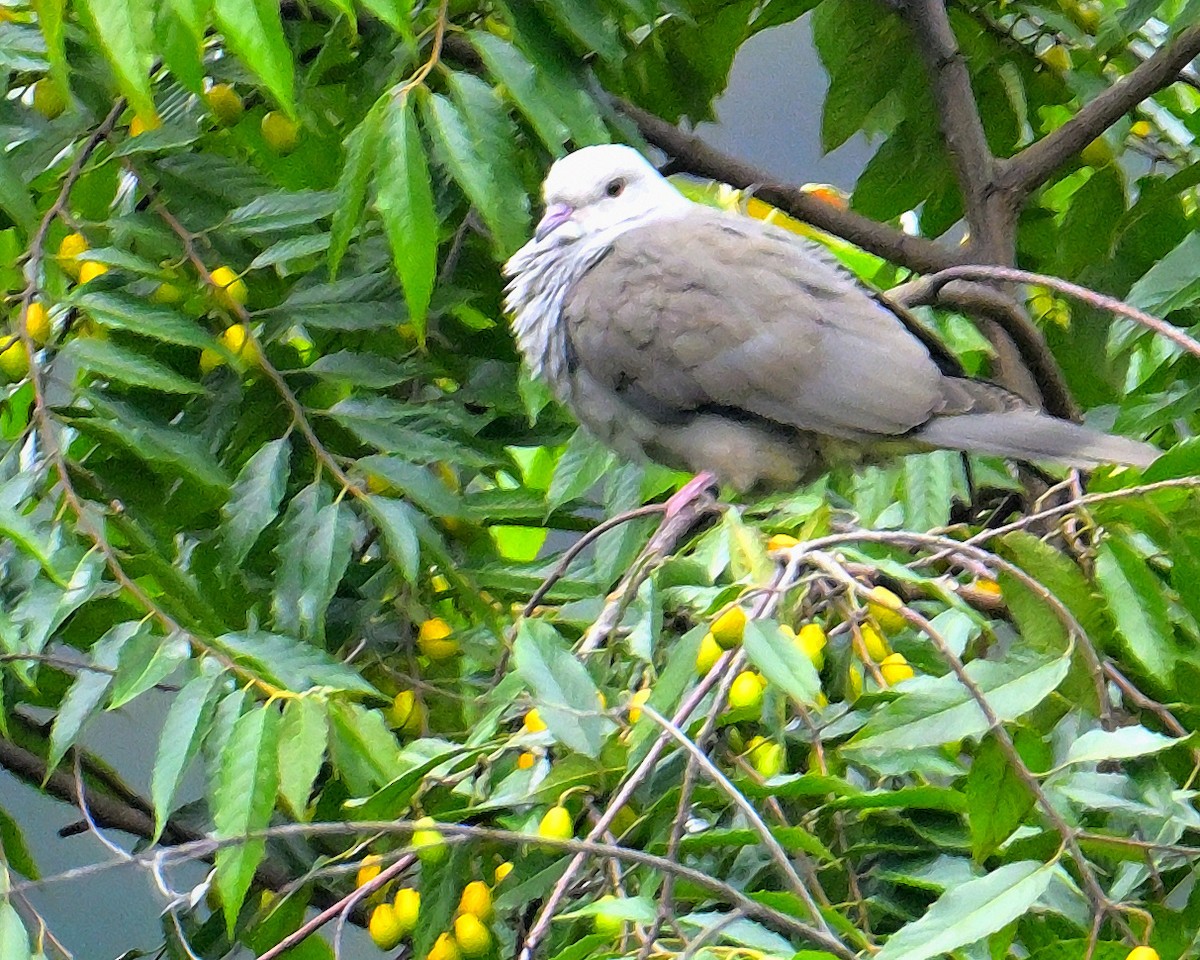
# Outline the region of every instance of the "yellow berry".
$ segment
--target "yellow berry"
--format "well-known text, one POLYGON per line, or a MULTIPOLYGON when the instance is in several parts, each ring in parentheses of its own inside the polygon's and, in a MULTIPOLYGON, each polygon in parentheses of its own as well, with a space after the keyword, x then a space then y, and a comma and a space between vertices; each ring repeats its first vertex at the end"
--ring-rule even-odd
POLYGON ((752 671, 743 671, 736 676, 730 688, 728 698, 730 706, 735 709, 748 709, 752 710, 761 708, 763 697, 763 687, 757 674, 752 671))
POLYGON ((510 861, 504 861, 495 868, 494 875, 494 882, 497 884, 501 883, 514 869, 514 864, 510 861))
POLYGON ((901 653, 892 653, 881 661, 879 667, 881 675, 888 686, 894 686, 914 677, 914 670, 901 653))
POLYGON ((525 715, 522 725, 522 732, 527 733, 537 733, 547 730, 547 725, 541 717, 539 712, 536 708, 528 711, 525 715))
POLYGON ((398 924, 402 937, 411 933, 416 927, 419 916, 421 896, 419 891, 410 887, 404 887, 397 891, 393 904, 398 924))
POLYGON ((532 752, 526 751, 518 755, 517 764, 517 768, 521 770, 527 770, 532 769, 536 762, 536 756, 532 752))
POLYGON ((376 855, 369 855, 362 860, 356 875, 355 884, 356 888, 361 887, 373 880, 378 876, 381 871, 381 858, 376 855))
POLYGON ((172 282, 162 282, 157 285, 149 296, 151 302, 162 305, 172 305, 180 303, 184 298, 184 292, 182 288, 172 282))
POLYGON ((58 246, 57 259, 61 268, 70 276, 75 279, 79 278, 81 262, 76 258, 90 249, 88 242, 82 234, 76 232, 66 235, 58 246))
POLYGON ((25 322, 28 335, 37 345, 44 345, 51 339, 52 329, 48 311, 42 303, 34 302, 29 304, 26 314, 25 322))
POLYGON ((890 651, 886 640, 880 632, 870 623, 863 623, 860 628, 863 643, 863 647, 868 658, 873 661, 880 662, 889 655, 890 651))
POLYGON ((491 917, 493 909, 492 897, 488 885, 480 880, 469 882, 463 889, 458 907, 458 912, 472 914, 482 920, 486 920, 491 917))
POLYGON ((261 133, 268 146, 277 153, 282 155, 292 152, 299 142, 299 125, 281 113, 273 111, 265 114, 261 122, 261 133))
POLYGON ((211 271, 210 276, 215 289, 214 297, 219 304, 234 312, 247 303, 248 299, 248 289, 246 284, 233 269, 222 264, 211 271))
POLYGON ((28 375, 30 368, 29 356, 23 343, 16 337, 10 335, 0 336, 0 373, 9 382, 21 381, 28 375))
POLYGON ((637 723, 642 714, 641 708, 646 704, 652 694, 652 690, 647 686, 638 690, 632 695, 628 709, 628 718, 631 723, 637 723))
POLYGON ((701 675, 706 675, 722 655, 724 651, 710 632, 705 634, 698 650, 696 660, 696 670, 701 675))
POLYGON ((434 828, 435 822, 431 817, 422 817, 414 824, 417 828, 413 832, 409 846, 416 852, 423 863, 435 864, 444 860, 448 852, 447 844, 440 831, 434 828))
POLYGON ((541 819, 537 831, 538 835, 546 839, 565 840, 573 837, 573 819, 569 811, 561 805, 557 805, 550 808, 541 819))
POLYGON ((768 779, 778 775, 784 770, 786 762, 786 751, 782 744, 767 741, 756 744, 750 751, 749 755, 750 763, 763 778, 768 779))
POLYGON ((824 651, 828 641, 826 633, 820 624, 814 623, 808 623, 803 625, 795 635, 796 642, 817 669, 821 669, 824 663, 824 651))
POLYGON ((851 702, 855 701, 862 695, 864 683, 864 679, 862 669, 857 663, 851 663, 848 669, 847 680, 847 699, 851 702))
POLYGON ((875 586, 869 591, 870 599, 867 604, 869 613, 886 633, 894 633, 903 629, 908 623, 899 612, 904 603, 896 594, 882 586, 875 586))
POLYGON ((47 76, 36 82, 33 87, 33 108, 48 119, 55 119, 63 113, 68 105, 68 98, 57 82, 47 76))
POLYGON ((767 545, 768 552, 772 552, 786 550, 796 546, 799 542, 796 538, 789 535, 781 534, 776 534, 769 538, 767 545))
POLYGON ((1125 960, 1160 960, 1159 954, 1154 948, 1143 945, 1139 945, 1131 950, 1125 960))
POLYGON ((136 115, 131 121, 129 125, 129 133, 131 137, 136 137, 147 131, 158 129, 161 125, 161 121, 156 114, 149 117, 144 117, 140 115, 136 115))
POLYGON ((426 960, 460 960, 462 954, 454 938, 448 933, 443 932, 437 939, 427 954, 426 960))
POLYGON ((421 623, 418 630, 417 645, 421 652, 432 660, 437 661, 448 659, 458 653, 459 649, 458 642, 450 638, 452 633, 452 628, 443 618, 435 617, 421 623))
POLYGON ((374 943, 382 950, 389 950, 398 945, 403 936, 393 905, 385 902, 378 905, 372 910, 368 924, 368 931, 374 943))
POLYGON ((1055 44, 1042 53, 1041 57, 1044 63, 1061 73, 1066 73, 1072 68, 1072 61, 1070 51, 1064 46, 1055 44))
POLYGON ((1097 168, 1106 166, 1114 160, 1114 154, 1112 148, 1103 137, 1098 137, 1085 146, 1079 155, 1085 164, 1097 168))
POLYGON ((491 945, 491 934, 487 927, 476 914, 465 912, 457 916, 454 922, 454 938, 465 957, 476 957, 487 953, 491 945))
POLYGON ((450 584, 447 578, 439 573, 431 577, 430 582, 431 590, 435 593, 444 593, 450 590, 450 584))
POLYGON ((746 613, 739 607, 735 606, 731 608, 714 621, 710 629, 711 634, 718 644, 724 649, 730 649, 741 642, 747 621, 746 613))
POLYGON ((1150 122, 1145 120, 1139 120, 1132 124, 1130 130, 1130 135, 1140 138, 1148 137, 1152 132, 1152 126, 1150 122))
POLYGON ((980 578, 974 582, 975 589, 982 593, 988 594, 997 597, 1001 596, 1001 589, 999 585, 996 581, 984 578, 980 578))
MULTIPOLYGON (((597 913, 593 915, 592 922, 594 932, 615 939, 624 933, 624 921, 619 917, 604 913, 597 913)), ((617 899, 614 895, 608 894, 599 898, 596 902, 601 903, 611 902, 617 899)))
POLYGON ((243 101, 230 84, 213 84, 206 94, 205 98, 209 108, 220 123, 225 126, 233 126, 240 120, 244 110, 243 101))
POLYGON ((82 284, 86 284, 109 271, 109 267, 102 263, 95 261, 83 261, 79 267, 78 281, 82 284))
POLYGON ((413 691, 409 690, 401 690, 396 695, 388 712, 388 719, 391 725, 407 735, 414 736, 419 735, 422 731, 424 723, 424 710, 413 691))
POLYGON ((201 352, 199 360, 199 367, 202 374, 206 376, 219 367, 225 364, 225 357, 217 351, 209 348, 204 348, 201 352))

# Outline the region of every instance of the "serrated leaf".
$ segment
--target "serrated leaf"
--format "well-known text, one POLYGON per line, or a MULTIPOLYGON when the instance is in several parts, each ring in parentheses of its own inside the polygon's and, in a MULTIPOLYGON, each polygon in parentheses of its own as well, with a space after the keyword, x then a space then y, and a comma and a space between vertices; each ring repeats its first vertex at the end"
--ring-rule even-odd
POLYGON ((47 775, 54 770, 77 738, 86 722, 93 715, 110 688, 122 646, 140 632, 148 631, 148 625, 136 623, 124 623, 113 627, 102 636, 91 651, 91 663, 99 670, 80 670, 61 703, 51 729, 47 767, 47 775))
POLYGON ((562 156, 564 145, 572 134, 544 95, 542 81, 534 67, 525 56, 507 41, 483 31, 471 31, 470 39, 493 77, 505 87, 518 109, 524 114, 539 137, 554 156, 562 156))
POLYGON ((793 699, 807 706, 815 705, 821 691, 820 679, 810 659, 793 639, 782 632, 777 624, 767 621, 755 620, 747 623, 743 637, 743 646, 748 659, 770 683, 777 686, 793 699))
POLYGON ((371 476, 386 480, 390 488, 400 492, 429 515, 441 518, 462 515, 463 508, 460 498, 428 469, 398 458, 384 455, 372 455, 358 459, 357 468, 371 476))
POLYGON ((975 942, 999 930, 1028 911, 1046 890, 1058 869, 1055 862, 1022 861, 1003 866, 984 877, 953 887, 936 902, 917 920, 906 925, 890 937, 876 956, 877 960, 926 960, 975 942))
POLYGON ((271 682, 293 693, 303 693, 315 687, 323 687, 331 690, 378 695, 378 691, 354 669, 309 643, 289 637, 260 631, 228 633, 216 638, 212 643, 236 661, 271 682))
POLYGON ((362 7, 393 29, 402 34, 407 39, 412 37, 411 19, 413 11, 413 5, 411 0, 359 0, 362 7))
POLYGON ((1020 824, 1035 802, 1035 798, 1017 774, 993 735, 989 735, 982 742, 972 761, 965 788, 974 859, 981 863, 1007 839, 1020 824))
POLYGON ((33 0, 31 6, 37 16, 37 22, 45 41, 47 54, 50 64, 50 74, 62 92, 66 92, 70 90, 69 73, 66 59, 64 37, 64 26, 67 0, 33 0))
MULTIPOLYGON (((679 849, 684 852, 698 852, 732 846, 757 846, 762 843, 762 838, 757 830, 749 828, 720 828, 684 836, 679 849)), ((786 850, 803 852, 831 862, 837 858, 819 838, 801 827, 789 826, 772 826, 771 833, 786 850)))
POLYGON ((383 121, 389 95, 385 95, 371 109, 347 139, 345 160, 334 191, 337 201, 332 220, 328 258, 329 277, 335 280, 350 240, 362 216, 370 176, 377 158, 383 121))
POLYGON ((36 227, 37 215, 28 187, 10 158, 0 150, 0 207, 28 236, 36 227))
POLYGON ((1063 765, 1082 763, 1095 763, 1139 757, 1165 750, 1180 743, 1182 739, 1169 737, 1137 725, 1110 730, 1096 729, 1085 732, 1070 744, 1063 765))
POLYGON ((29 519, 7 503, 0 502, 0 534, 19 549, 39 563, 48 578, 57 585, 65 588, 66 584, 54 566, 50 545, 44 542, 41 534, 34 529, 29 519))
POLYGON ((306 819, 308 803, 314 783, 324 761, 329 735, 326 701, 311 696, 292 699, 286 703, 280 728, 278 751, 280 796, 295 816, 302 820, 306 819))
POLYGON ((514 646, 514 659, 516 671, 528 685, 536 700, 540 714, 555 739, 572 749, 593 758, 598 757, 605 740, 616 728, 614 723, 601 713, 599 690, 582 664, 570 653, 553 627, 541 620, 521 620, 514 646))
POLYGON ((8 872, 4 865, 0 863, 0 956, 7 960, 34 960, 29 937, 8 893, 9 885, 8 872))
POLYGON ((108 709, 116 709, 148 690, 171 674, 190 655, 190 645, 184 637, 178 634, 166 637, 157 636, 148 631, 141 631, 123 645, 119 656, 108 709))
POLYGON ((1190 231, 1177 246, 1153 265, 1131 288, 1125 300, 1132 306, 1162 316, 1193 305, 1200 301, 1200 234, 1190 231))
MULTIPOLYGON (((843 751, 880 751, 934 746, 964 738, 982 735, 988 728, 987 720, 978 704, 952 673, 939 678, 923 677, 908 681, 899 697, 876 711, 857 735, 843 747, 843 751)), ((1048 661, 1013 658, 1003 663, 977 659, 966 666, 967 673, 983 693, 996 716, 1003 722, 1014 720, 1031 710, 1054 691, 1067 673, 1070 661, 1064 656, 1048 661)))
POLYGON ((960 454, 948 451, 936 451, 929 453, 904 458, 904 493, 905 529, 923 531, 944 527, 949 521, 953 499, 953 473, 960 454))
POLYGON ((311 225, 317 220, 331 216, 335 211, 338 199, 334 191, 282 191, 257 198, 231 211, 225 221, 225 228, 234 233, 249 235, 267 232, 283 231, 297 227, 311 225))
MULTIPOLYGON (((212 797, 213 819, 216 835, 221 838, 239 838, 268 827, 278 785, 277 746, 280 713, 274 705, 269 704, 251 710, 238 718, 221 754, 217 783, 212 797)), ((237 917, 255 872, 265 853, 265 839, 255 838, 220 848, 216 855, 216 887, 220 895, 225 917, 227 934, 232 936, 237 917)))
POLYGON ((165 393, 180 394, 202 394, 206 390, 198 383, 182 376, 163 364, 123 345, 93 337, 76 337, 62 349, 61 355, 69 358, 80 366, 104 378, 165 393))
POLYGON ((376 389, 393 386, 411 379, 414 375, 412 368, 404 366, 390 359, 369 353, 355 353, 348 350, 322 356, 307 367, 307 371, 325 379, 376 389))
POLYGON ((438 256, 438 223, 427 162, 411 104, 405 97, 399 102, 389 99, 381 130, 379 157, 374 179, 376 202, 392 252, 394 266, 404 292, 411 322, 423 342, 427 313, 436 277, 438 256))
POLYGON ((26 842, 20 826, 4 809, 0 807, 0 860, 11 869, 31 880, 40 880, 40 873, 26 842))
POLYGON ((265 443, 247 462, 232 485, 229 499, 222 508, 222 531, 228 566, 232 569, 239 568, 261 533, 276 516, 286 488, 289 469, 290 445, 286 437, 265 443))
POLYGON ((375 523, 383 535, 393 562, 404 579, 411 584, 416 584, 419 571, 420 544, 412 508, 402 501, 386 497, 374 496, 366 500, 366 507, 375 523))
POLYGON ((289 115, 295 116, 293 58, 282 28, 279 4, 273 0, 212 0, 217 23, 228 45, 249 70, 256 75, 289 115))
POLYGON ((357 796, 368 796, 403 774, 404 770, 395 736, 387 726, 380 711, 367 709, 358 704, 335 701, 329 704, 330 734, 330 746, 333 763, 350 794, 357 796))
POLYGON ((274 244, 251 261, 250 269, 258 269, 287 263, 291 261, 323 252, 329 247, 331 238, 329 233, 310 234, 283 240, 274 244))
POLYGON ((155 843, 161 834, 169 817, 178 785, 206 735, 213 715, 220 674, 202 673, 190 680, 176 696, 163 723, 152 775, 151 797, 155 815, 155 833, 151 840, 155 843))
POLYGON ((331 501, 329 492, 320 481, 315 481, 293 497, 289 503, 282 522, 279 541, 274 551, 277 559, 276 585, 272 602, 273 617, 276 628, 285 633, 300 635, 301 621, 299 609, 301 595, 304 589, 304 556, 313 533, 317 516, 321 509, 331 501))
POLYGON ((147 0, 79 0, 87 12, 89 24, 114 71, 118 86, 136 113, 144 118, 156 118, 157 114, 151 90, 151 56, 147 26, 153 21, 153 8, 147 0))
POLYGON ((216 347, 216 340, 193 320, 182 313, 169 308, 150 305, 143 299, 117 291, 86 293, 73 301, 82 312, 103 326, 136 334, 165 342, 202 349, 216 347))
POLYGON ((1161 683, 1168 682, 1177 659, 1167 605, 1162 584, 1149 569, 1141 557, 1124 541, 1109 536, 1101 544, 1095 561, 1095 578, 1127 651, 1147 676, 1161 683))
POLYGON ((547 495, 547 507, 551 511, 568 502, 584 495, 609 471, 613 461, 612 453, 596 441, 581 427, 570 438, 556 466, 547 495))

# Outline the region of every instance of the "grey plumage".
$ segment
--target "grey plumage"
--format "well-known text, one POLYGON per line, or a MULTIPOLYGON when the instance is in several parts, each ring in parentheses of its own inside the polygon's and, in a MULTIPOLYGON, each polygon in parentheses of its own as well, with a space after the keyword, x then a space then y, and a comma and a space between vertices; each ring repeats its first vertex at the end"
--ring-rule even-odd
POLYGON ((529 362, 592 433, 628 457, 646 456, 671 466, 712 473, 739 488, 791 486, 837 462, 937 447, 1086 466, 1112 462, 1146 465, 1158 454, 1150 445, 1097 432, 1038 412, 995 385, 946 375, 902 320, 837 265, 822 248, 766 223, 689 203, 632 149, 612 146, 586 148, 556 163, 546 182, 547 215, 533 240, 509 261, 509 301, 520 346, 529 362))

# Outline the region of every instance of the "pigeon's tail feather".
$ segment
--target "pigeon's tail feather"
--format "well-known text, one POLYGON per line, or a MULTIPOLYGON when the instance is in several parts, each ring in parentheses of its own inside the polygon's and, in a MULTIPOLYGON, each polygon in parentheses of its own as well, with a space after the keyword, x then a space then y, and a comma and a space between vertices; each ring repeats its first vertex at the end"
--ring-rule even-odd
POLYGON ((961 450, 974 453, 996 455, 1027 461, 1053 461, 1081 468, 1089 468, 1105 464, 1124 464, 1145 468, 1162 453, 1149 444, 1094 430, 1027 408, 1018 410, 995 411, 936 416, 912 435, 918 440, 935 447, 961 450))

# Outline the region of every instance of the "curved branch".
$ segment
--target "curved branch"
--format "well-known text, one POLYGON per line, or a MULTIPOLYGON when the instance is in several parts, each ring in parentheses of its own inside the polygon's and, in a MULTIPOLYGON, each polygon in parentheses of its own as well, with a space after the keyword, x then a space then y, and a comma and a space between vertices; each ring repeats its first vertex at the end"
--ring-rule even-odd
POLYGON ((1009 159, 997 162, 998 185, 1010 194, 1011 202, 1015 208, 1031 192, 1044 183, 1064 164, 1138 103, 1177 81, 1181 71, 1200 54, 1200 25, 1186 29, 1107 90, 1083 106, 1071 120, 1009 159))
POLYGON ((920 272, 932 272, 970 261, 967 251, 945 247, 927 239, 910 235, 857 213, 834 206, 792 185, 778 183, 767 173, 746 162, 715 149, 696 136, 627 101, 619 100, 615 106, 633 121, 646 140, 680 162, 687 171, 724 182, 740 189, 755 188, 755 195, 793 216, 890 261, 920 272))

